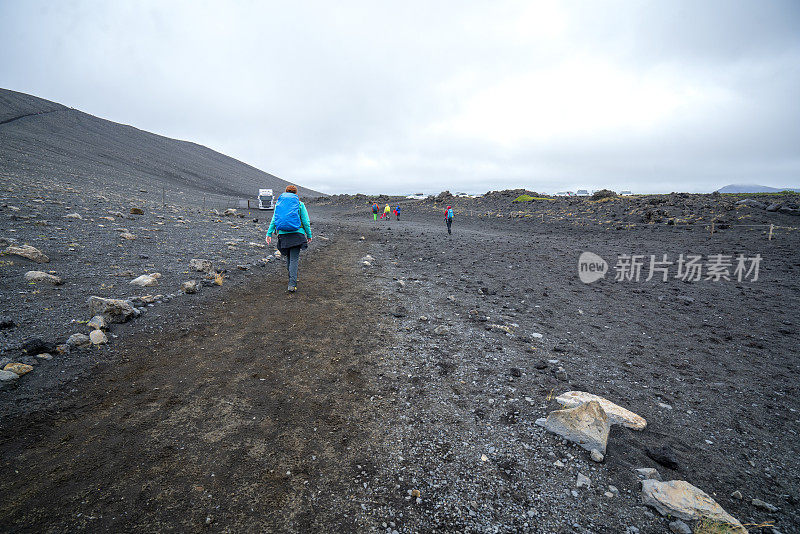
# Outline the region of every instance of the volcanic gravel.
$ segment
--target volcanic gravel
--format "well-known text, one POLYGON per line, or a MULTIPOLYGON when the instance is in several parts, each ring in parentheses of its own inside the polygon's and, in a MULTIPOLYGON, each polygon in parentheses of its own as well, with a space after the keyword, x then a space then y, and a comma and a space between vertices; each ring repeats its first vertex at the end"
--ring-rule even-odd
POLYGON ((374 223, 367 207, 308 203, 316 238, 300 266, 300 290, 315 298, 301 306, 277 289, 286 282, 283 267, 261 246, 267 222, 259 213, 228 217, 194 206, 166 206, 62 186, 53 199, 42 194, 42 183, 4 182, 3 238, 39 247, 52 261, 39 265, 11 256, 2 257, 3 310, 18 326, 3 330, 3 357, 36 365, 1 395, 3 468, 19 471, 1 487, 7 528, 20 531, 89 529, 93 523, 74 514, 92 512, 103 529, 199 528, 207 515, 211 530, 426 532, 665 532, 669 520, 641 504, 636 467, 656 467, 664 479, 683 479, 706 491, 742 523, 771 523, 780 532, 799 531, 800 420, 797 311, 800 233, 780 228, 769 241, 765 228, 730 226, 711 233, 702 225, 620 225, 596 221, 544 220, 540 218, 458 214, 450 237, 435 206, 404 209, 401 219, 374 223), (611 264, 622 254, 762 255, 758 281, 614 281, 613 273, 590 285, 578 280, 577 259, 584 250, 598 254, 611 264), (557 406, 552 397, 570 389, 600 394, 648 419, 644 432, 613 426, 604 463, 591 462, 588 453, 533 424, 557 406), (147 294, 177 295, 144 308, 144 316, 112 328, 110 345, 37 361, 19 349, 31 336, 55 343, 86 327, 89 294, 121 298, 147 294), (92 451, 117 431, 134 431, 143 461, 122 447, 117 479, 104 495, 135 497, 141 462, 153 464, 160 488, 133 502, 96 499, 89 489, 111 473, 76 471, 82 448, 59 452, 58 444, 82 421, 96 421, 82 430, 92 451), (216 497, 198 501, 176 497, 188 483, 180 448, 159 448, 157 439, 171 421, 184 429, 193 464, 226 478, 202 483, 216 497), (287 323, 266 345, 283 349, 265 353, 260 342, 231 353, 203 353, 213 334, 241 339, 239 328, 258 320, 246 308, 259 306, 265 323, 287 323), (187 271, 190 258, 207 258, 226 276, 222 287, 208 285, 197 295, 178 295, 181 281, 202 276, 187 271), (242 380, 252 374, 255 386, 262 376, 276 387, 256 393, 268 399, 273 430, 240 430, 247 419, 264 415, 242 380), (85 481, 86 493, 46 484, 49 475, 34 468, 48 455, 85 481), (255 477, 251 461, 223 462, 231 446, 250 459, 259 436, 260 455, 282 479, 255 477), (21 276, 29 269, 52 270, 65 280, 62 286, 25 283, 21 276), (163 273, 156 287, 136 289, 120 271, 163 273), (315 337, 290 329, 306 308, 313 316, 315 337), (259 489, 287 494, 259 516, 259 489), (185 414, 203 415, 214 440, 192 438, 196 421, 185 414), (307 464, 307 447, 327 449, 326 464, 307 464), (128 380, 134 367, 137 389, 129 397, 113 385, 128 380), (206 407, 238 400, 247 399, 241 412, 206 407), (192 410, 175 419, 169 406, 193 401, 192 410), (328 419, 320 422, 293 403, 308 404, 328 419), (780 509, 771 513, 752 504, 755 497, 780 509), (162 405, 164 414, 148 419, 146 406, 162 405), (576 488, 578 472, 591 478, 591 487, 576 488), (194 382, 214 385, 214 391, 185 389, 194 382), (132 241, 117 236, 123 226, 137 237, 132 241), (113 403, 93 396, 114 389, 113 403), (254 369, 271 357, 269 374, 254 369), (312 490, 289 474, 298 471, 312 490), (144 215, 130 215, 130 207, 142 207, 144 215), (304 352, 293 356, 293 339, 304 352), (32 463, 20 472, 18 458, 32 463), (236 375, 234 389, 224 387, 236 375))
POLYGON ((798 466, 800 415, 797 399, 799 374, 797 314, 799 253, 797 232, 786 232, 769 242, 762 231, 736 227, 710 234, 700 229, 651 226, 622 230, 541 224, 531 220, 456 220, 452 237, 437 218, 378 224, 366 232, 365 250, 375 259, 363 276, 385 288, 387 314, 398 324, 400 341, 388 350, 377 376, 386 396, 378 403, 391 452, 381 472, 401 492, 419 490, 421 502, 411 498, 399 522, 395 505, 378 506, 378 515, 412 530, 463 531, 622 532, 633 526, 647 533, 667 531, 667 521, 640 504, 635 467, 656 467, 664 479, 683 479, 705 490, 743 523, 758 524, 771 521, 780 532, 796 532, 800 526, 798 466), (622 254, 728 254, 763 255, 761 278, 755 282, 719 281, 615 282, 612 277, 587 286, 577 279, 577 257, 588 250, 610 259, 622 254), (586 452, 533 424, 557 405, 547 399, 568 390, 583 390, 606 397, 647 418, 648 428, 640 433, 614 425, 604 464, 594 464, 586 452), (752 497, 778 504, 782 511, 774 515, 752 506, 752 497), (575 489, 577 473, 591 477, 591 489, 575 489), (620 492, 607 498, 610 485, 620 492), (730 497, 738 489, 745 500, 730 497))

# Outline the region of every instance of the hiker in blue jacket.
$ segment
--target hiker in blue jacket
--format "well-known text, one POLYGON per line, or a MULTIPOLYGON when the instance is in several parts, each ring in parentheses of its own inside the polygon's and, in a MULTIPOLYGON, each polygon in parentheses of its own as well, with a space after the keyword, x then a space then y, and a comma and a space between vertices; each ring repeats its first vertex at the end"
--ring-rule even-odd
POLYGON ((445 211, 445 220, 447 227, 448 234, 451 234, 451 227, 453 219, 453 210, 451 206, 450 207, 449 205, 445 211))
POLYGON ((267 232, 266 243, 271 245, 272 235, 277 231, 278 237, 277 248, 282 257, 286 258, 289 279, 288 292, 295 292, 297 288, 297 276, 299 265, 300 251, 307 248, 312 239, 310 220, 305 205, 299 200, 297 187, 290 184, 276 202, 272 219, 267 232))

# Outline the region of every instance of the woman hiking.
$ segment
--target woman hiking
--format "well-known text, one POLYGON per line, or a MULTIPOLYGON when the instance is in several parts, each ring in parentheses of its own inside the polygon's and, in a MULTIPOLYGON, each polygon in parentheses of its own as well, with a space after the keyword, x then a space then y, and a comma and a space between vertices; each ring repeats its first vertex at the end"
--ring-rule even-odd
POLYGON ((286 258, 289 281, 287 290, 294 293, 297 289, 297 276, 299 264, 300 251, 306 249, 312 240, 311 226, 307 210, 304 204, 299 200, 297 187, 290 184, 276 202, 272 219, 267 232, 266 243, 271 245, 272 235, 277 231, 278 237, 277 248, 282 257, 286 258))
POLYGON ((451 228, 453 217, 453 211, 451 206, 448 206, 445 212, 445 220, 447 227, 448 234, 451 234, 451 228))

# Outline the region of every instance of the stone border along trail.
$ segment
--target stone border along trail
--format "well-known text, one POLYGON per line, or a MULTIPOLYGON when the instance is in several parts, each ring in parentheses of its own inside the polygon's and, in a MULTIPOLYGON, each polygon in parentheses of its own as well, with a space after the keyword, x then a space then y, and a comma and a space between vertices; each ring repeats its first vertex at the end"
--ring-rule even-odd
POLYGON ((4 423, 0 446, 4 476, 0 478, 0 530, 20 532, 202 530, 245 532, 267 531, 332 532, 363 530, 361 483, 352 482, 374 468, 377 443, 373 413, 362 409, 371 396, 363 370, 373 361, 372 349, 392 344, 391 336, 377 324, 377 302, 357 272, 359 247, 351 246, 357 236, 336 236, 322 251, 302 258, 298 293, 285 293, 285 273, 255 277, 245 287, 231 289, 199 316, 178 318, 168 333, 153 335, 140 334, 120 342, 117 361, 75 385, 75 393, 50 410, 4 423))

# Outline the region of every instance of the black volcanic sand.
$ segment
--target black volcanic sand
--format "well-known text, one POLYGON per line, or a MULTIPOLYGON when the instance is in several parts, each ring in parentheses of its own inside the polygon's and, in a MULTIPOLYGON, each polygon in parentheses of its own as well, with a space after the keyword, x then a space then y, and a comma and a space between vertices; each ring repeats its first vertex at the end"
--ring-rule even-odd
MULTIPOLYGON (((302 258, 299 293, 287 296, 283 268, 276 262, 231 275, 226 284, 156 305, 135 321, 115 328, 109 347, 57 356, 20 378, 15 389, 1 392, 0 448, 4 475, 0 481, 0 530, 23 532, 171 530, 333 532, 624 532, 630 525, 645 533, 666 531, 668 520, 642 505, 634 467, 657 467, 664 479, 684 479, 706 491, 744 524, 771 521, 780 532, 800 532, 800 421, 798 339, 800 233, 783 229, 769 242, 762 228, 731 227, 711 234, 702 226, 643 225, 616 230, 617 225, 579 225, 526 218, 458 217, 449 237, 436 207, 405 210, 402 221, 373 223, 365 206, 309 205, 318 237, 302 258), (758 282, 579 282, 576 258, 588 249, 613 264, 618 254, 760 254, 764 258, 758 282), (547 397, 572 389, 600 394, 647 418, 648 428, 640 432, 613 426, 604 464, 591 463, 587 453, 533 424, 557 405, 547 397), (577 473, 591 477, 593 487, 574 490, 577 473), (755 497, 781 509, 773 514, 752 506, 755 497)), ((187 209, 172 235, 140 252, 95 228, 83 238, 99 247, 68 255, 67 246, 87 220, 52 223, 40 239, 31 229, 44 210, 9 193, 6 203, 41 213, 32 219, 12 219, 4 207, 4 229, 53 256, 50 267, 66 278, 61 289, 17 285, 28 264, 3 265, 3 315, 25 310, 17 328, 6 331, 4 355, 17 360, 16 344, 42 320, 54 329, 69 317, 89 319, 84 297, 96 292, 112 262, 142 272, 161 271, 171 292, 184 279, 189 257, 206 257, 229 268, 248 259, 254 264, 269 250, 226 249, 229 235, 260 243, 265 226, 232 228, 234 221, 187 209), (149 254, 153 269, 137 263, 140 253, 149 254), (51 313, 61 301, 70 311, 51 313), (97 260, 99 251, 116 254, 97 260)), ((123 221, 140 234, 159 220, 153 207, 135 221, 123 221)), ((127 284, 117 283, 106 295, 129 294, 127 284)), ((83 204, 91 217, 108 207, 104 200, 101 208, 83 204)))
MULTIPOLYGON (((221 201, 224 197, 256 198, 258 189, 267 187, 282 192, 289 182, 196 143, 173 139, 100 118, 63 105, 30 95, 0 88, 0 176, 25 180, 36 177, 57 183, 73 180, 82 192, 98 189, 116 191, 129 197, 144 196, 155 202, 165 193, 174 202, 183 202, 188 199, 201 200, 205 195, 221 201)), ((301 195, 320 194, 300 186, 301 195)))

